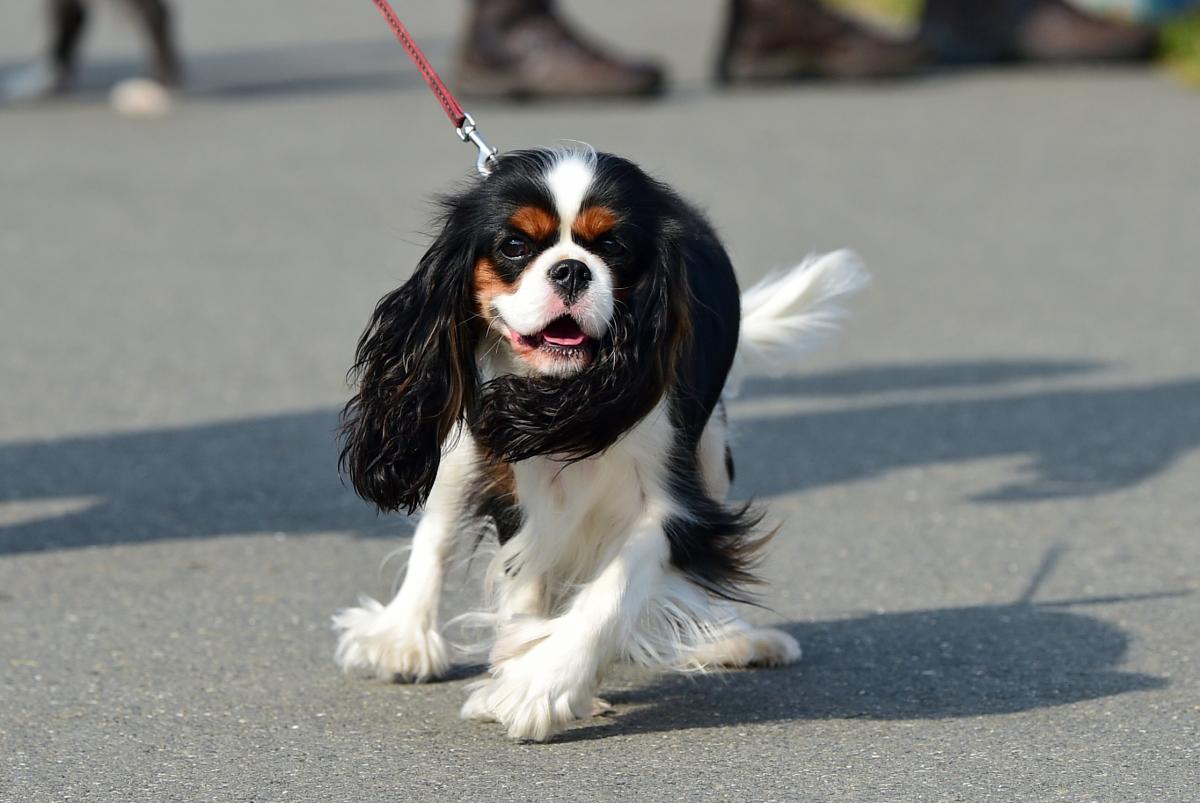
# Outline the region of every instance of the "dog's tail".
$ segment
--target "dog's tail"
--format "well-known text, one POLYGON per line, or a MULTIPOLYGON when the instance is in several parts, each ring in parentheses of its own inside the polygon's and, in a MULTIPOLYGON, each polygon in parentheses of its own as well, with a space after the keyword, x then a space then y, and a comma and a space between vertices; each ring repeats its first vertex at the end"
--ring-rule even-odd
POLYGON ((753 375, 778 375, 792 370, 804 355, 828 340, 836 332, 845 312, 841 305, 843 299, 861 290, 869 281, 869 276, 858 256, 851 251, 840 250, 823 255, 810 256, 790 270, 773 273, 743 292, 741 299, 742 315, 740 336, 733 373, 728 388, 735 393, 740 379, 753 375))

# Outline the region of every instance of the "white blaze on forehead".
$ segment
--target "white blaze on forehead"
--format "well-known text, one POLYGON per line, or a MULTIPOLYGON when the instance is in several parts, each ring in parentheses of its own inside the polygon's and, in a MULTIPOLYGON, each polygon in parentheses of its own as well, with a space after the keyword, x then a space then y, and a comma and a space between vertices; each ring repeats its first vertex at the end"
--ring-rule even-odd
POLYGON ((607 330, 614 306, 614 279, 611 271, 602 258, 573 241, 571 228, 595 179, 597 160, 595 152, 585 148, 555 151, 545 170, 544 181, 553 201, 561 225, 559 241, 546 248, 524 268, 514 291, 497 294, 491 301, 499 317, 498 325, 501 335, 507 335, 509 329, 527 337, 538 333, 564 314, 570 314, 586 334, 593 338, 601 338, 607 330), (569 304, 562 299, 547 276, 553 266, 566 259, 580 260, 590 269, 591 279, 584 293, 569 304))
POLYGON ((564 239, 569 239, 569 233, 575 217, 580 210, 587 192, 593 182, 596 162, 594 153, 567 152, 557 158, 546 175, 546 181, 552 195, 561 224, 564 239))

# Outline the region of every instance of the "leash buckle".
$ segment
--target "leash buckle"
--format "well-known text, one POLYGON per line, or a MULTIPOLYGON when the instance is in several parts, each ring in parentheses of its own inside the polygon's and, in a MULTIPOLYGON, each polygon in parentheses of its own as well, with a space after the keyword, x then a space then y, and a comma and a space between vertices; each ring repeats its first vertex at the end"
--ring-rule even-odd
POLYGON ((470 114, 463 111, 463 123, 456 128, 456 132, 462 142, 469 142, 478 148, 476 168, 481 175, 485 177, 490 176, 498 153, 497 149, 488 145, 479 134, 476 123, 470 114))

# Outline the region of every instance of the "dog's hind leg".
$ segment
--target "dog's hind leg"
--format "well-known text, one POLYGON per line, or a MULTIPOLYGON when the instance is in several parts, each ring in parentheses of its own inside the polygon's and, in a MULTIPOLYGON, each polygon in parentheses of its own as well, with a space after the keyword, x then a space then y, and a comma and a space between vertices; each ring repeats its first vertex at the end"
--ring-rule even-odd
POLYGON ((734 465, 731 451, 726 407, 722 400, 717 406, 705 427, 698 446, 698 456, 701 475, 709 495, 716 501, 724 501, 727 497, 734 478, 734 465))
POLYGON ((341 631, 335 659, 345 669, 368 669, 382 679, 421 683, 444 675, 449 666, 449 651, 439 629, 439 609, 441 592, 448 565, 457 554, 462 535, 470 530, 463 527, 463 510, 469 486, 475 473, 475 447, 468 434, 461 433, 455 446, 443 459, 424 512, 413 537, 412 547, 403 583, 394 598, 385 606, 371 598, 361 598, 359 606, 342 610, 334 618, 334 627, 341 631))
MULTIPOLYGON (((720 636, 714 641, 700 645, 689 657, 689 662, 703 667, 744 668, 788 665, 800 659, 801 648, 792 636, 778 629, 751 627, 730 610, 731 622, 720 627, 720 636)), ((720 403, 705 428, 699 446, 699 461, 706 488, 713 498, 722 501, 727 497, 734 475, 733 461, 729 442, 729 429, 725 405, 720 403)))
POLYGON ((741 668, 760 667, 777 667, 794 663, 801 658, 801 648, 794 637, 780 629, 752 627, 738 618, 724 628, 722 637, 708 644, 701 645, 690 656, 697 665, 707 667, 741 668))

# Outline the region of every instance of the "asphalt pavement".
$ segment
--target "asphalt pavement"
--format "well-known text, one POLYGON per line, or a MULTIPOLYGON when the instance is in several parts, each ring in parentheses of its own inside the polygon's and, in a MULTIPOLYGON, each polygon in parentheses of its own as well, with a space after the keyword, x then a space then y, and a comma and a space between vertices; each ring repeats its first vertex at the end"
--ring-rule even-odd
MULTIPOLYGON (((404 279, 429 241, 430 196, 471 179, 472 162, 368 2, 194 0, 179 4, 191 88, 165 120, 125 120, 106 106, 106 86, 139 68, 136 43, 116 14, 101 14, 79 96, 58 103, 0 110, 0 801, 461 800, 1195 801, 1200 794, 1200 98, 1149 69, 979 71, 864 86, 803 85, 720 92, 706 80, 723 10, 718 2, 568 4, 582 22, 632 53, 659 54, 673 71, 673 92, 641 104, 469 105, 489 139, 506 148, 576 139, 631 157, 709 211, 746 282, 815 250, 854 247, 875 273, 842 339, 795 376, 752 382, 733 406, 739 497, 757 497, 783 525, 766 562, 768 608, 747 615, 792 631, 806 651, 797 667, 712 677, 656 676, 623 668, 604 686, 615 715, 578 724, 550 745, 511 743, 497 727, 459 722, 457 712, 477 665, 464 664, 447 682, 405 687, 339 672, 329 616, 364 592, 386 596, 413 524, 402 516, 377 517, 338 480, 333 435, 354 343, 376 299, 404 279)), ((461 3, 400 5, 435 64, 449 64, 461 3)), ((7 3, 0 12, 0 71, 18 66, 37 49, 38 9, 7 3)), ((466 609, 473 598, 466 566, 448 608, 466 609)))

